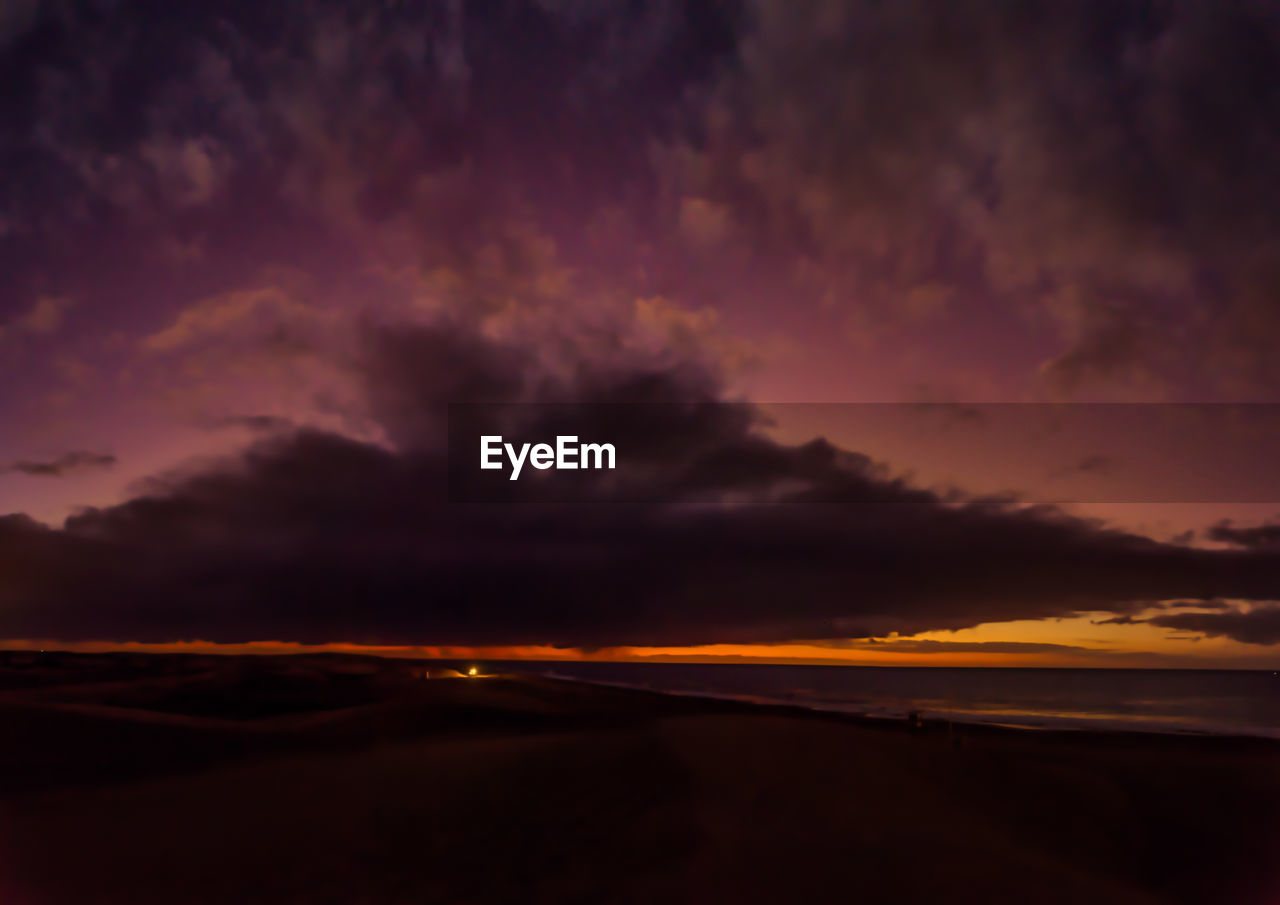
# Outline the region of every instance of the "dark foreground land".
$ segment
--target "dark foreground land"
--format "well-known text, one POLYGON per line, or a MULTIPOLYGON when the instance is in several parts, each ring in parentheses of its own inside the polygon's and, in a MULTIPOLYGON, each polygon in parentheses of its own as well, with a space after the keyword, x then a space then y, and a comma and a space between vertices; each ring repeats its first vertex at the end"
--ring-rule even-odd
POLYGON ((0 905, 271 903, 705 903, 709 902, 1078 903, 1147 902, 1261 905, 1280 902, 1280 746, 1259 740, 1028 732, 888 724, 527 678, 422 678, 423 664, 347 657, 203 657, 0 653, 0 905))

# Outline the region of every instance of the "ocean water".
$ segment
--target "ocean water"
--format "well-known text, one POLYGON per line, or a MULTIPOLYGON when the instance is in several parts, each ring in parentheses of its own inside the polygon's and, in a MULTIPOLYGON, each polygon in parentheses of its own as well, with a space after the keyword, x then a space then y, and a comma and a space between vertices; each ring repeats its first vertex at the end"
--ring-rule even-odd
POLYGON ((1266 671, 1152 670, 1001 668, 914 668, 570 662, 506 664, 513 671, 682 694, 784 704, 897 719, 917 710, 926 718, 997 724, 1032 729, 1101 729, 1264 736, 1280 738, 1280 674, 1266 671))

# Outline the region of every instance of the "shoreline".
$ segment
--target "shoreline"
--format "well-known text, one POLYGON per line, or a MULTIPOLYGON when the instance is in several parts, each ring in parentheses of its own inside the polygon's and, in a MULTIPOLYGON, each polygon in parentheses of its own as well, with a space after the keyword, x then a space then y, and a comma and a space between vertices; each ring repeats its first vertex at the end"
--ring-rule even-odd
MULTIPOLYGON (((861 703, 846 704, 805 698, 802 693, 780 695, 666 687, 651 682, 625 681, 564 673, 553 667, 565 661, 535 660, 489 660, 484 668, 490 676, 549 680, 711 702, 730 703, 841 717, 873 725, 904 724, 913 713, 928 724, 954 725, 968 730, 989 729, 1043 734, 1102 735, 1238 739, 1280 743, 1280 726, 1234 723, 1098 712, 1080 716, 1027 709, 1015 710, 941 709, 924 704, 874 707, 861 703)), ((329 665, 346 664, 356 671, 391 674, 440 667, 466 670, 468 662, 450 658, 405 658, 353 653, 219 654, 7 650, 0 648, 0 700, 56 700, 75 688, 76 682, 13 684, 13 677, 29 670, 13 669, 17 660, 49 664, 55 670, 84 668, 90 686, 102 687, 94 665, 106 663, 117 669, 131 663, 135 667, 111 674, 122 676, 125 685, 162 673, 221 669, 218 664, 280 663, 324 669, 329 665), (179 667, 171 671, 161 667, 161 663, 179 667)), ((829 667, 812 664, 785 664, 783 668, 906 670, 1023 671, 1026 667, 829 667)), ((721 669, 761 668, 760 664, 643 664, 638 667, 694 666, 721 669)), ((1100 673, 1122 672, 1178 674, 1187 670, 1063 669, 1054 671, 1100 673)), ((1196 670, 1201 673, 1277 674, 1267 670, 1196 670)), ((620 665, 610 662, 585 661, 593 668, 620 665)))
MULTIPOLYGON (((1001 718, 993 711, 946 711, 926 709, 875 712, 864 708, 845 707, 770 696, 656 688, 649 685, 591 679, 554 673, 530 673, 526 675, 601 687, 653 693, 708 701, 727 702, 770 708, 787 708, 808 713, 836 715, 870 723, 900 724, 910 721, 914 715, 928 724, 952 724, 969 728, 977 727, 1034 733, 1146 735, 1160 737, 1217 738, 1265 741, 1280 744, 1280 728, 1253 727, 1245 728, 1227 723, 1215 724, 1211 728, 1188 720, 1161 721, 1121 716, 1074 717, 1063 715, 1039 714, 1025 710, 1027 720, 1001 718)), ((527 674, 513 673, 514 678, 527 674)))

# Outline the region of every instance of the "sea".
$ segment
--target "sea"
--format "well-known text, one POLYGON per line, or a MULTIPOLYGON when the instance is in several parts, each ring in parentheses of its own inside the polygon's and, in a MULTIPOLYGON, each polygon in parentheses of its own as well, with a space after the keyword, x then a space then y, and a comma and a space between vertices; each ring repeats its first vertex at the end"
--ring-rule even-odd
POLYGON ((1270 671, 1005 668, 922 668, 789 665, 580 662, 504 663, 508 671, 677 694, 795 706, 900 720, 915 710, 925 719, 992 724, 1029 729, 1108 730, 1280 737, 1280 673, 1270 671))

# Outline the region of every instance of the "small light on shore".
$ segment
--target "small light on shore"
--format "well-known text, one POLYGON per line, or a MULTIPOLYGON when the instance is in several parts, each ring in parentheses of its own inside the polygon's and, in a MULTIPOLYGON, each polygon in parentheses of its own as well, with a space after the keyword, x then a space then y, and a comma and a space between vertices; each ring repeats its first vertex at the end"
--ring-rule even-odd
POLYGON ((471 667, 468 671, 468 677, 475 677, 478 675, 478 671, 476 667, 471 667))

